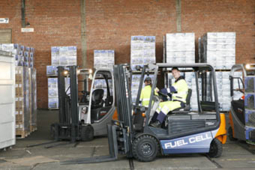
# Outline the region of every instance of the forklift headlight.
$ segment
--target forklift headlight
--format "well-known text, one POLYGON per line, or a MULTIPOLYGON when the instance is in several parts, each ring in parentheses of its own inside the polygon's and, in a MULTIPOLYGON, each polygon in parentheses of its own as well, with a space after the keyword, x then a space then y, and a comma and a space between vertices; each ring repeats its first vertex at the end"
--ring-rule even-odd
POLYGON ((89 74, 92 74, 92 69, 89 69, 89 74))
POLYGON ((251 68, 250 64, 246 64, 245 67, 246 69, 250 69, 251 68))
POLYGON ((69 70, 64 70, 63 72, 64 76, 67 76, 69 72, 67 71, 69 70))
POLYGON ((78 76, 80 74, 80 70, 78 68, 77 73, 78 76))

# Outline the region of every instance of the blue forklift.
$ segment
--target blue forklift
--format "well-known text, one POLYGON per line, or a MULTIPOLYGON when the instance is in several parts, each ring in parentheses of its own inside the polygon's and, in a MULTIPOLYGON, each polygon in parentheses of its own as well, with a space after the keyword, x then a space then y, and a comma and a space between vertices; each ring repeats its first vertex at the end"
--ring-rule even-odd
POLYGON ((239 140, 244 141, 248 144, 255 145, 255 104, 254 100, 255 92, 255 64, 237 64, 232 67, 230 74, 230 86, 232 100, 231 103, 231 108, 229 114, 229 123, 230 125, 228 129, 228 136, 231 141, 239 140))
POLYGON ((206 63, 192 64, 175 64, 159 63, 146 65, 142 68, 140 82, 136 102, 132 103, 130 84, 130 76, 133 74, 128 70, 129 66, 124 64, 114 66, 114 75, 116 99, 116 104, 118 116, 118 120, 112 120, 111 124, 107 124, 109 151, 109 155, 103 156, 64 161, 62 164, 78 164, 104 162, 116 160, 119 154, 124 154, 129 158, 136 158, 138 161, 147 162, 153 161, 158 155, 180 154, 189 153, 203 153, 207 154, 211 157, 220 157, 222 153, 222 145, 227 141, 225 115, 219 112, 219 107, 216 82, 214 68, 206 63), (192 96, 192 89, 189 90, 185 107, 177 109, 168 113, 163 127, 157 128, 150 126, 152 116, 155 112, 164 94, 154 95, 154 90, 157 84, 157 77, 167 74, 172 67, 177 67, 185 73, 188 72, 194 74, 196 87, 195 92, 196 95, 192 96), (145 107, 139 105, 139 101, 144 79, 148 74, 153 74, 152 83, 152 88, 149 106, 145 107), (191 100, 197 101, 197 110, 192 110, 191 105, 191 100))

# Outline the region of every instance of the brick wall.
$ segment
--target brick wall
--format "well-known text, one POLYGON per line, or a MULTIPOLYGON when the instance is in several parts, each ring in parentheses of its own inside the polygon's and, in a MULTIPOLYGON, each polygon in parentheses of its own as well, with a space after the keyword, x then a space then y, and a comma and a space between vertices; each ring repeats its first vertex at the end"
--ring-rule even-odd
MULTIPOLYGON (((135 35, 152 35, 156 36, 156 48, 157 62, 162 62, 163 36, 167 33, 176 32, 176 11, 175 6, 176 0, 86 0, 86 25, 87 57, 87 66, 91 68, 93 65, 93 49, 115 49, 116 63, 125 63, 130 61, 130 36, 135 35)), ((0 24, 0 28, 12 28, 12 42, 34 47, 36 50, 35 66, 37 70, 38 98, 38 108, 47 108, 47 88, 46 65, 51 65, 50 46, 78 46, 78 64, 82 66, 81 51, 81 17, 80 0, 26 0, 26 20, 30 23, 29 27, 34 28, 35 33, 21 33, 21 0, 1 0, 0 5, 0 18, 10 18, 10 24, 0 24)), ((255 37, 255 0, 216 0, 212 1, 206 0, 181 0, 182 14, 182 32, 195 32, 197 38, 208 32, 233 31, 237 33, 237 49, 236 58, 237 63, 248 62, 254 62, 255 54, 255 49, 254 45, 255 37)))

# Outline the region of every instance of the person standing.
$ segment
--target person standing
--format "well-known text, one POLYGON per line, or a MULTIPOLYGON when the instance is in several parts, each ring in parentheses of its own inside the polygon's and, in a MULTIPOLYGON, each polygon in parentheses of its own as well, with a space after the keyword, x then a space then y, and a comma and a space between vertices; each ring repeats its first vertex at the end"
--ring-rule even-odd
POLYGON ((142 90, 140 97, 140 102, 142 105, 143 106, 148 107, 151 93, 152 83, 151 83, 152 81, 150 77, 146 77, 144 81, 145 86, 142 90))

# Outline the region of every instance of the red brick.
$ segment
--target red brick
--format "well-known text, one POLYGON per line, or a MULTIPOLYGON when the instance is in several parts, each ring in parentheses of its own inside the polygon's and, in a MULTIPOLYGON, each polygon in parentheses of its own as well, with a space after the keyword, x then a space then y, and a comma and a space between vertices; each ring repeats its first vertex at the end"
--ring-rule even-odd
MULTIPOLYGON (((130 62, 130 37, 133 35, 152 35, 156 36, 156 48, 157 62, 162 62, 163 48, 163 36, 167 33, 173 33, 177 31, 176 26, 176 0, 96 0, 88 0, 86 3, 86 33, 87 55, 87 66, 93 68, 93 50, 98 49, 111 49, 115 50, 116 64, 126 62, 130 62)), ((37 70, 38 98, 38 108, 47 108, 47 88, 46 65, 51 65, 51 58, 50 54, 51 46, 77 46, 78 50, 78 65, 82 65, 81 48, 81 15, 80 0, 26 0, 26 20, 30 23, 30 27, 35 29, 35 33, 21 33, 21 0, 1 0, 0 5, 0 18, 5 17, 10 19, 10 24, 0 24, 0 28, 12 28, 12 41, 27 46, 31 46, 36 49, 35 56, 35 66, 37 70)), ((182 32, 194 32, 196 35, 196 39, 207 32, 216 32, 227 31, 236 32, 237 37, 236 54, 236 63, 250 62, 254 62, 255 49, 254 45, 255 33, 254 29, 255 7, 255 0, 248 0, 181 0, 182 32)))

